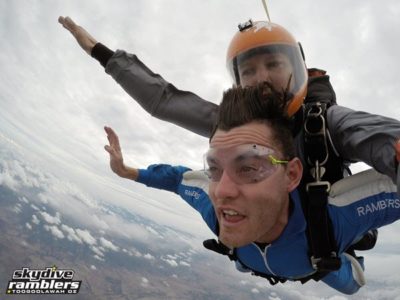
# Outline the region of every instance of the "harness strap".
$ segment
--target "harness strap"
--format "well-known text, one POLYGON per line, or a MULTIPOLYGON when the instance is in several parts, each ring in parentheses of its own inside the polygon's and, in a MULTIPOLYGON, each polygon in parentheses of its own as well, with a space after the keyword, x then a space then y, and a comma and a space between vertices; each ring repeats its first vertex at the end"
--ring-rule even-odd
POLYGON ((231 249, 226 246, 221 242, 214 239, 210 239, 203 241, 203 246, 207 249, 218 253, 224 255, 228 256, 231 261, 235 261, 238 259, 234 250, 235 249, 231 249))
MULTIPOLYGON (((230 249, 221 242, 214 239, 208 239, 203 242, 203 246, 207 249, 215 252, 220 254, 228 256, 231 261, 237 261, 245 267, 250 270, 252 275, 256 276, 261 277, 268 280, 271 285, 275 285, 278 283, 285 283, 288 279, 281 277, 267 274, 253 270, 244 264, 237 256, 234 249, 230 249)), ((328 272, 316 272, 312 274, 303 278, 296 279, 293 281, 299 281, 303 284, 307 282, 312 279, 313 280, 318 281, 324 277, 328 272)))
POLYGON ((330 222, 327 211, 327 200, 329 188, 330 186, 323 182, 317 183, 318 184, 313 183, 307 186, 308 194, 308 213, 307 220, 309 243, 311 254, 311 258, 310 256, 312 267, 316 270, 322 272, 326 272, 338 270, 341 265, 341 261, 336 252, 336 247, 330 222))
POLYGON ((322 272, 325 276, 329 271, 334 271, 339 269, 341 265, 341 261, 337 254, 337 248, 333 233, 333 229, 328 214, 327 209, 328 197, 330 189, 330 182, 321 180, 325 172, 325 166, 329 158, 329 152, 327 138, 327 129, 325 120, 327 105, 326 103, 317 102, 306 105, 306 113, 304 127, 305 159, 308 165, 311 174, 307 174, 307 178, 311 178, 306 185, 303 203, 303 210, 305 214, 307 222, 307 230, 310 249, 311 254, 310 258, 312 266, 317 272, 322 272))

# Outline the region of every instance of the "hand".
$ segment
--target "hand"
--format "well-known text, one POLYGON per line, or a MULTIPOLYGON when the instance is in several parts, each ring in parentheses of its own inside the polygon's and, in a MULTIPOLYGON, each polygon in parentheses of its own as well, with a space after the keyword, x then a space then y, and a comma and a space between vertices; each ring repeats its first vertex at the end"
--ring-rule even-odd
POLYGON ((74 36, 78 43, 84 51, 90 55, 93 48, 96 45, 97 41, 82 27, 78 25, 69 17, 64 17, 60 16, 58 20, 59 23, 63 25, 64 29, 65 28, 74 36))
POLYGON ((123 157, 120 146, 119 139, 117 135, 113 130, 112 128, 105 126, 104 129, 107 134, 107 139, 108 137, 109 144, 104 147, 106 151, 110 154, 110 166, 113 172, 122 177, 126 177, 127 175, 127 169, 124 164, 123 161, 123 157))
POLYGON ((397 162, 400 163, 400 138, 395 145, 396 155, 397 162))

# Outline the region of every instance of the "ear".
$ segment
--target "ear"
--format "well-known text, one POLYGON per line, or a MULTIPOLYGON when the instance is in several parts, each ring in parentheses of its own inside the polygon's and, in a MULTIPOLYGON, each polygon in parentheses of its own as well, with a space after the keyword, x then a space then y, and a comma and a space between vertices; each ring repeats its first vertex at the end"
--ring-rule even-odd
POLYGON ((303 167, 301 162, 299 158, 295 157, 297 158, 294 158, 290 161, 289 162, 286 167, 286 173, 288 181, 288 185, 287 186, 288 192, 292 192, 295 188, 297 188, 301 180, 303 171, 303 167))

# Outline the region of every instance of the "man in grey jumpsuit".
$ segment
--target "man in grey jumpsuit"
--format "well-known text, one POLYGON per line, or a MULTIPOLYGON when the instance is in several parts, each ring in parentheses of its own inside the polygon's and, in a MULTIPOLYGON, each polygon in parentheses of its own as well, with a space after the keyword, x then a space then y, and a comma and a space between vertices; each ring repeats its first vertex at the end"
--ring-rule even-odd
MULTIPOLYGON (((152 115, 158 118, 175 124, 205 137, 209 137, 212 130, 218 107, 215 103, 209 102, 190 92, 180 90, 170 83, 166 81, 159 75, 154 73, 134 55, 121 50, 114 52, 95 40, 85 29, 75 23, 68 17, 60 17, 59 22, 72 33, 81 47, 90 55, 97 49, 97 58, 105 68, 106 73, 110 74, 123 88, 127 93, 152 115)), ((336 151, 343 160, 350 162, 363 162, 371 166, 379 172, 388 175, 400 187, 400 178, 396 178, 397 165, 393 146, 400 137, 400 122, 393 119, 360 111, 356 111, 337 105, 331 105, 327 111, 327 122, 331 140, 336 151)))

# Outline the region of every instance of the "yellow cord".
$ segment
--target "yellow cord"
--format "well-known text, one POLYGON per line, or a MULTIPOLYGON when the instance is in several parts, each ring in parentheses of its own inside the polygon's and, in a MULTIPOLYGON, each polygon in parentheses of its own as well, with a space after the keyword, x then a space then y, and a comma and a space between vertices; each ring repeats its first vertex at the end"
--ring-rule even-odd
POLYGON ((269 158, 272 164, 272 165, 285 164, 289 163, 289 161, 287 160, 281 160, 277 159, 273 156, 272 155, 268 155, 269 158))

